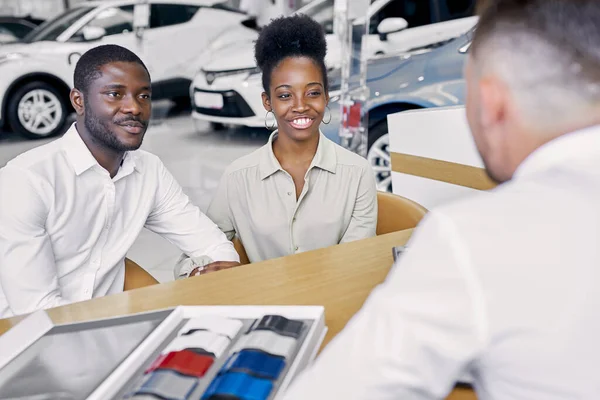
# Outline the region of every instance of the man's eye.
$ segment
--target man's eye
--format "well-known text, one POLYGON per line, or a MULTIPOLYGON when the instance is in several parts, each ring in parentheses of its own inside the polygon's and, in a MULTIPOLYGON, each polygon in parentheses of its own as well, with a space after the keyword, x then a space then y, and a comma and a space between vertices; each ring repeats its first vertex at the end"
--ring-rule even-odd
POLYGON ((106 94, 110 97, 118 97, 119 95, 119 93, 117 92, 109 92, 106 94))
POLYGON ((143 94, 139 96, 143 99, 150 99, 151 96, 148 94, 143 94))

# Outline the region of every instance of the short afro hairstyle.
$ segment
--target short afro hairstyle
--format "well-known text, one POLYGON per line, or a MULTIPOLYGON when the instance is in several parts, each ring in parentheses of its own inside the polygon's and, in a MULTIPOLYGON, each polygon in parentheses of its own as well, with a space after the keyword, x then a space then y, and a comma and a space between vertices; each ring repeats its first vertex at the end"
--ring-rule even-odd
POLYGON ((137 63, 143 67, 150 77, 148 69, 140 58, 133 52, 121 46, 109 44, 111 45, 104 45, 93 48, 84 53, 78 61, 75 68, 74 75, 74 87, 85 94, 93 81, 101 76, 100 68, 107 64, 115 62, 130 62, 137 63))
POLYGON ((324 30, 320 24, 306 15, 298 14, 291 16, 274 19, 262 29, 255 45, 255 58, 258 66, 262 72, 262 82, 265 92, 269 95, 271 75, 274 69, 285 59, 289 57, 308 57, 322 70, 324 89, 328 90, 327 70, 325 63, 327 47, 324 30))

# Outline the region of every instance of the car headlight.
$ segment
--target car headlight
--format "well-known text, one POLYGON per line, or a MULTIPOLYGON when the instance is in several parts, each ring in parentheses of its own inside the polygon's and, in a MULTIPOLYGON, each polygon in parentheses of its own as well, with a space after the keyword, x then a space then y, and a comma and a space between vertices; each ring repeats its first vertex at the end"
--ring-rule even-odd
POLYGON ((0 64, 11 61, 22 59, 26 57, 26 55, 22 53, 6 53, 8 54, 1 55, 0 58, 0 64))

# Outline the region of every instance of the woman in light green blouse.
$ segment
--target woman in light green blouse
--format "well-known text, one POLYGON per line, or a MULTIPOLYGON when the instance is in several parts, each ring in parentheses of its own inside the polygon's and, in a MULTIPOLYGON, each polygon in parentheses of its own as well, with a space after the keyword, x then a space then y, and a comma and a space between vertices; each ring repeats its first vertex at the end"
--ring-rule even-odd
POLYGON ((255 48, 255 57, 263 75, 263 104, 268 113, 274 114, 278 129, 272 133, 267 144, 256 151, 233 162, 226 170, 207 214, 231 240, 236 234, 243 244, 251 262, 255 262, 374 236, 376 231, 377 211, 376 189, 374 175, 366 160, 329 140, 318 129, 326 113, 329 96, 325 63, 326 45, 324 32, 318 23, 306 16, 293 16, 274 20, 262 30, 255 48))

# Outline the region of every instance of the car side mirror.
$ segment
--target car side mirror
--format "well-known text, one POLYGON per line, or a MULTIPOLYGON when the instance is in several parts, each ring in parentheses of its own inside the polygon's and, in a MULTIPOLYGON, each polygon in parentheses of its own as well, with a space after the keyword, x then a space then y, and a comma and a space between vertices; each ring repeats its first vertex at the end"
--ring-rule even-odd
POLYGON ((386 41, 389 34, 399 32, 407 28, 409 23, 403 18, 387 18, 382 20, 378 26, 377 29, 378 32, 382 41, 386 41))
POLYGON ((101 27, 91 26, 87 26, 83 28, 82 33, 83 37, 85 41, 93 41, 98 40, 105 36, 106 35, 106 31, 105 29, 101 27))

